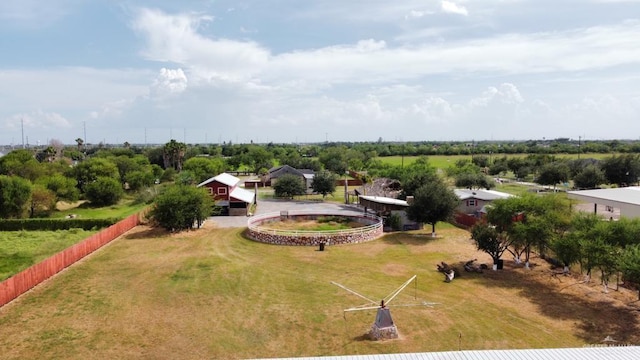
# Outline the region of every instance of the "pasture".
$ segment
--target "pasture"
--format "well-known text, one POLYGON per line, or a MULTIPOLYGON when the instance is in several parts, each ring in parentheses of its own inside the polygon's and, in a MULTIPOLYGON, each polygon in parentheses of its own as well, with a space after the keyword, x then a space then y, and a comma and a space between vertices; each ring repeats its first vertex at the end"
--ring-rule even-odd
POLYGON ((6 231, 0 232, 0 281, 4 280, 17 273, 83 240, 96 231, 85 231, 81 229, 69 229, 71 230, 51 231, 6 231))
MULTIPOLYGON (((442 170, 455 165, 456 161, 462 159, 471 160, 471 155, 432 155, 427 157, 431 165, 436 168, 442 170)), ((378 158, 381 162, 399 166, 403 164, 406 166, 414 162, 420 156, 390 156, 388 157, 380 157, 378 158)), ((605 158, 613 156, 615 154, 587 153, 585 154, 553 154, 556 158, 561 159, 593 158, 601 160, 605 158)), ((516 157, 526 157, 528 154, 492 154, 491 157, 492 160, 506 156, 507 158, 516 157)), ((481 156, 490 157, 487 154, 480 154, 476 156, 481 156)))
POLYGON ((503 271, 486 271, 481 274, 464 273, 449 284, 436 269, 436 264, 443 261, 461 268, 465 261, 475 258, 480 262, 490 262, 485 255, 476 251, 467 232, 444 224, 438 224, 438 237, 432 238, 424 231, 389 234, 370 243, 328 247, 323 253, 312 247, 284 247, 253 242, 243 237, 242 229, 208 227, 174 235, 142 225, 13 302, 0 309, 0 344, 3 359, 46 358, 82 359, 131 358, 171 359, 212 358, 226 359, 386 353, 474 349, 571 347, 599 343, 608 335, 619 341, 636 343, 640 341, 638 312, 632 306, 636 293, 624 290, 603 294, 598 284, 582 284, 579 277, 554 277, 544 261, 534 258, 532 270, 521 269, 507 260, 503 271), (334 281, 377 300, 389 294, 416 273, 418 280, 399 295, 391 305, 414 304, 424 301, 439 303, 432 308, 421 306, 391 308, 400 339, 378 342, 371 341, 365 336, 374 320, 375 310, 343 314, 343 309, 362 304, 363 300, 330 283, 334 281))

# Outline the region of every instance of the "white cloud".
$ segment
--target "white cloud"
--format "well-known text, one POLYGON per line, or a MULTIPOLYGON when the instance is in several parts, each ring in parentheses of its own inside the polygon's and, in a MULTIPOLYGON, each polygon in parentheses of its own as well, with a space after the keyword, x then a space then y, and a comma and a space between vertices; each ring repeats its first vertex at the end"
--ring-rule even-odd
POLYGON ((34 111, 35 112, 14 114, 5 119, 5 128, 11 131, 22 130, 23 126, 27 136, 31 131, 36 130, 41 133, 43 131, 52 135, 60 132, 71 127, 71 122, 59 113, 51 112, 47 112, 40 110, 34 111))
POLYGON ((156 78, 151 86, 151 95, 154 97, 161 97, 178 94, 186 90, 188 83, 187 77, 181 68, 173 69, 162 68, 157 78, 156 78))
POLYGON ((434 14, 434 12, 433 11, 419 10, 411 10, 406 16, 405 14, 405 19, 411 19, 422 18, 422 17, 434 14))
POLYGON ((212 21, 212 17, 194 14, 169 15, 158 10, 140 9, 131 26, 144 37, 146 44, 143 54, 147 59, 156 61, 173 63, 188 66, 191 74, 201 79, 219 78, 234 81, 250 78, 269 62, 270 52, 254 42, 248 41, 237 41, 220 38, 216 39, 208 38, 197 32, 202 24, 212 21))
POLYGON ((443 12, 448 13, 456 14, 466 16, 468 16, 468 11, 465 6, 458 5, 450 1, 442 1, 441 4, 441 8, 443 12))

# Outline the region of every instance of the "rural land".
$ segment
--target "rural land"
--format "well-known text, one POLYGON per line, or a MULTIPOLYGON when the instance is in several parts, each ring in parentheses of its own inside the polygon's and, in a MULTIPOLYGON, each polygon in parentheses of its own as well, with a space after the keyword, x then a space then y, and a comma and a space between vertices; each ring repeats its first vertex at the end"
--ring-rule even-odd
MULTIPOLYGON (((184 359, 205 358, 231 359, 402 353, 480 349, 531 349, 640 344, 640 220, 605 207, 594 214, 593 205, 571 199, 570 191, 632 188, 640 182, 640 142, 631 140, 597 141, 554 139, 522 141, 424 142, 385 142, 290 144, 186 144, 172 139, 165 144, 86 144, 79 138, 71 145, 54 140, 42 147, 1 148, 0 163, 0 288, 15 276, 133 215, 137 225, 0 308, 0 347, 3 359, 46 358, 87 359, 120 358, 184 359), (266 212, 325 207, 363 213, 361 199, 391 199, 375 210, 381 226, 379 236, 363 242, 302 246, 277 245, 254 240, 247 222, 266 212), (389 305, 398 334, 394 339, 372 340, 370 332, 377 310, 343 311, 364 304, 361 294, 377 303, 415 275, 415 280, 401 290, 389 305), (480 209, 477 198, 463 198, 461 190, 500 196, 480 209), (230 179, 238 181, 222 192, 207 186, 230 179), (389 203, 405 207, 401 210, 387 208, 389 203)), ((304 234, 310 222, 283 225, 278 232, 304 234)), ((348 226, 323 224, 313 232, 351 231, 348 226)))

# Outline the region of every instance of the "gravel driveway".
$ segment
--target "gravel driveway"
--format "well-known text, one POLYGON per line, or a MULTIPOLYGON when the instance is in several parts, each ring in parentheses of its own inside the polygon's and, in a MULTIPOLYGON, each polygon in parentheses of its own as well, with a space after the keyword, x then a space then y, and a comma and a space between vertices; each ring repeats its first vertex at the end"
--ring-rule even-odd
MULTIPOLYGON (((355 205, 348 205, 333 203, 314 201, 306 201, 267 199, 259 199, 256 209, 256 215, 258 215, 287 210, 299 210, 324 212, 329 211, 341 214, 362 214, 363 210, 355 205)), ((217 227, 246 227, 249 217, 243 216, 215 216, 209 218, 206 222, 211 222, 217 227)))

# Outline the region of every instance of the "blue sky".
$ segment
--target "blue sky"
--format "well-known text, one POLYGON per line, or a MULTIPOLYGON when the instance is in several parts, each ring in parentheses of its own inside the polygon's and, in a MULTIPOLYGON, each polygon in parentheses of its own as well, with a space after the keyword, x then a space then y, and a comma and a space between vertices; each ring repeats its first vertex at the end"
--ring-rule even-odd
POLYGON ((35 145, 57 140, 70 144, 82 137, 89 143, 165 143, 172 138, 189 143, 363 141, 523 140, 562 137, 590 139, 640 139, 640 0, 462 0, 440 1, 389 0, 357 1, 327 0, 310 1, 278 0, 248 1, 2 0, 0 10, 0 144, 22 144, 22 125, 26 142, 35 145))

